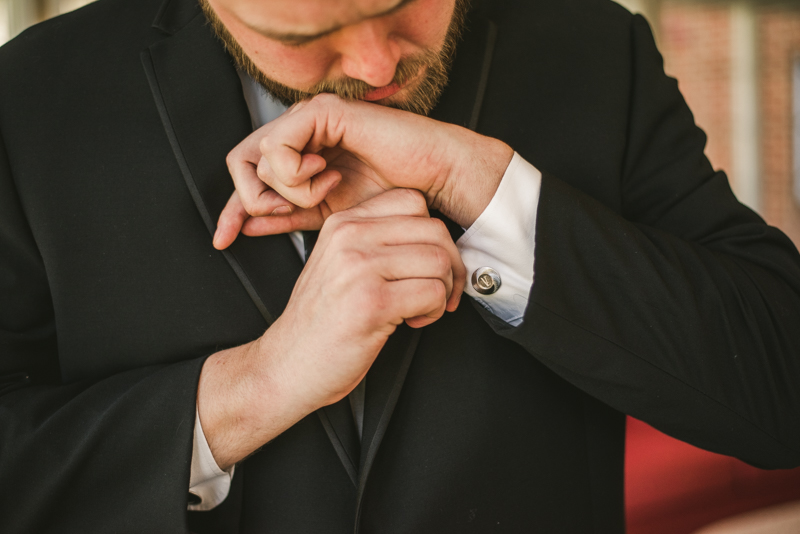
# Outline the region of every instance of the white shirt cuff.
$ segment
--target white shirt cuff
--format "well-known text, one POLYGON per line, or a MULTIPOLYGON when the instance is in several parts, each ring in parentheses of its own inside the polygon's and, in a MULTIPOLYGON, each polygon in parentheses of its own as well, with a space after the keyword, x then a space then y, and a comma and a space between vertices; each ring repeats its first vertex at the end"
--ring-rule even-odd
POLYGON ((220 469, 214 458, 202 429, 198 410, 196 410, 196 417, 194 433, 189 492, 200 498, 200 502, 196 504, 188 504, 188 510, 195 511, 205 511, 213 509, 225 500, 229 492, 235 465, 226 471, 220 469))
POLYGON ((536 218, 542 177, 540 172, 515 152, 493 198, 480 216, 456 243, 467 270, 467 285, 465 292, 496 316, 513 326, 521 324, 534 278, 533 272, 536 218), (492 267, 501 277, 501 286, 495 293, 488 295, 480 294, 473 288, 470 280, 473 272, 482 267, 492 267))

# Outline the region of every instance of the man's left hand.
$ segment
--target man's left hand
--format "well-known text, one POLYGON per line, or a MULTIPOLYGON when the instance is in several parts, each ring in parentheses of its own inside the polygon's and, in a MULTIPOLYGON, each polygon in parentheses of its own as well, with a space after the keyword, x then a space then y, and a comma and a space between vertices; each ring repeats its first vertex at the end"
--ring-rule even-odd
POLYGON ((501 141, 483 136, 463 128, 399 110, 359 101, 349 102, 332 95, 323 94, 294 106, 280 117, 257 130, 231 151, 226 161, 237 188, 220 217, 213 245, 220 250, 229 246, 240 232, 253 236, 319 229, 330 214, 347 209, 391 188, 417 189, 423 193, 430 208, 438 210, 463 227, 469 227, 490 202, 513 155, 513 150, 501 141))

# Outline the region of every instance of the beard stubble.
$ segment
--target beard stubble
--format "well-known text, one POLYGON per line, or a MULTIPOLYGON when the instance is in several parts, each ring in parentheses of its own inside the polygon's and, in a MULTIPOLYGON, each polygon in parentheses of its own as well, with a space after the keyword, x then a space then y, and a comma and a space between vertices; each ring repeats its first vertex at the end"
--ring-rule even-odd
MULTIPOLYGON (((426 116, 433 109, 447 84, 449 73, 455 54, 456 46, 462 33, 468 8, 468 0, 456 0, 454 9, 441 50, 427 50, 418 54, 400 59, 392 81, 402 87, 407 82, 422 72, 419 81, 409 88, 410 92, 404 100, 386 104, 392 107, 426 116)), ((292 88, 265 75, 247 55, 210 6, 207 0, 200 0, 201 7, 216 36, 220 40, 238 68, 247 74, 265 89, 272 97, 288 106, 321 93, 331 93, 348 100, 362 100, 364 96, 376 88, 361 80, 349 77, 321 81, 310 88, 304 90, 292 88)))

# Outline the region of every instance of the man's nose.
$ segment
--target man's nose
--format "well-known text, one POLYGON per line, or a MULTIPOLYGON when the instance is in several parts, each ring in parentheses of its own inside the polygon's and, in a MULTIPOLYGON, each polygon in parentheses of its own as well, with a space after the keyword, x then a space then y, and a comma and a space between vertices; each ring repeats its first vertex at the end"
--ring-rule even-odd
POLYGON ((390 30, 383 20, 367 20, 346 28, 341 32, 340 39, 341 67, 345 75, 354 78, 359 79, 375 87, 381 87, 391 83, 395 73, 401 54, 400 45, 391 37, 390 30))

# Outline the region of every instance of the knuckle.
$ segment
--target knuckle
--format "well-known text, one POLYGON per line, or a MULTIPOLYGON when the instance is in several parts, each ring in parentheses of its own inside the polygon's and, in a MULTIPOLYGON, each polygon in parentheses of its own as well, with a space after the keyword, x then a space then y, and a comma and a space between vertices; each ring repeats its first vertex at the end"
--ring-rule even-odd
POLYGON ((291 187, 296 187, 302 184, 308 179, 300 175, 295 172, 286 172, 285 170, 279 175, 279 180, 284 186, 291 187))
POLYGON ((344 220, 337 225, 335 229, 334 238, 343 242, 351 242, 356 238, 357 238, 362 231, 362 225, 356 220, 348 219, 350 220, 344 220))
POLYGON ((344 223, 347 219, 343 212, 337 212, 330 215, 323 223, 322 230, 326 230, 326 228, 328 232, 334 231, 340 225, 344 223))
POLYGON ((415 189, 401 189, 404 200, 415 213, 427 213, 427 203, 423 194, 419 191, 415 189))
POLYGON ((226 157, 226 163, 229 169, 230 169, 235 165, 239 158, 238 157, 238 153, 236 148, 235 148, 229 152, 226 157))
POLYGON ((259 195, 251 204, 251 208, 248 214, 252 216, 259 217, 268 215, 274 207, 269 206, 271 203, 268 197, 259 195))
POLYGON ((442 276, 448 275, 451 271, 451 263, 449 253, 448 255, 446 251, 439 247, 434 248, 434 259, 436 267, 436 274, 442 276))
POLYGON ((350 248, 340 252, 338 260, 345 269, 341 270, 348 273, 348 280, 353 276, 358 277, 362 274, 369 259, 369 254, 357 249, 350 248))
POLYGON ((446 300, 446 288, 444 284, 441 280, 435 279, 429 280, 429 286, 428 293, 430 297, 432 302, 437 304, 445 300, 446 300))
POLYGON ((349 220, 346 215, 341 212, 331 214, 324 222, 320 231, 320 236, 325 236, 328 238, 333 239, 340 227, 346 223, 349 220))
POLYGON ((352 310, 360 322, 367 324, 377 324, 383 321, 391 302, 386 290, 381 283, 368 283, 359 289, 351 302, 352 306, 352 310))
POLYGON ((266 136, 262 137, 259 141, 258 145, 260 150, 262 153, 266 152, 268 148, 270 148, 271 145, 270 136, 266 136))
POLYGON ((261 181, 265 183, 269 183, 271 177, 270 174, 270 168, 266 165, 259 164, 256 169, 256 174, 261 181))
POLYGON ((385 284, 376 284, 368 296, 369 302, 369 306, 373 313, 382 314, 386 312, 390 308, 392 301, 385 284))
POLYGON ((430 218, 428 223, 431 227, 431 230, 433 234, 442 239, 450 239, 450 234, 448 229, 444 222, 440 219, 436 218, 430 218))
POLYGON ((258 208, 256 203, 248 196, 244 196, 240 195, 240 200, 243 208, 245 212, 246 212, 250 215, 254 215, 258 208))
POLYGON ((271 135, 266 135, 260 139, 258 143, 258 147, 260 152, 265 155, 270 153, 274 151, 276 144, 275 136, 271 135))
POLYGON ((303 198, 292 199, 292 202, 298 207, 302 209, 310 209, 315 207, 318 203, 313 200, 315 199, 305 197, 303 198))

